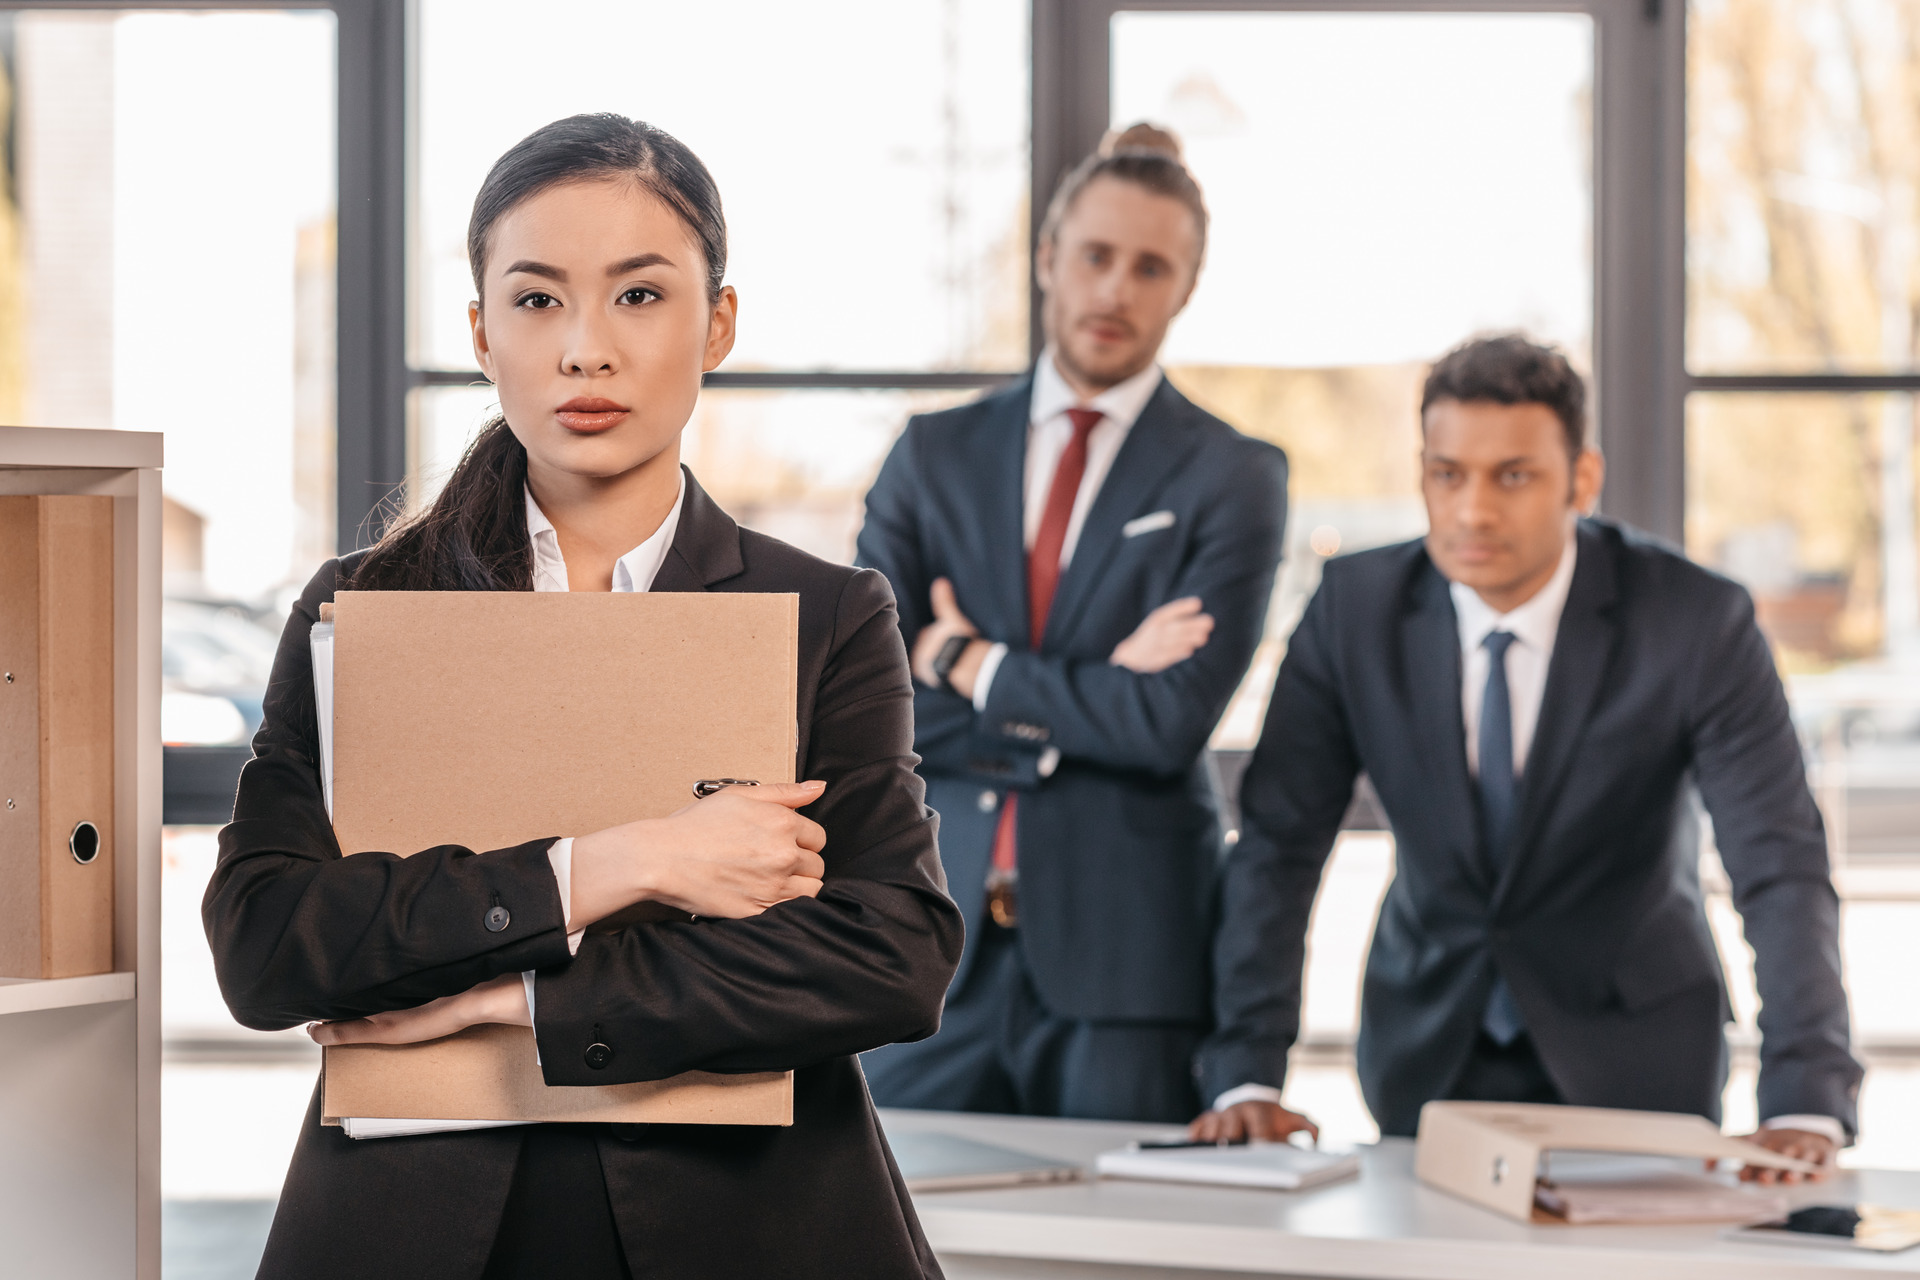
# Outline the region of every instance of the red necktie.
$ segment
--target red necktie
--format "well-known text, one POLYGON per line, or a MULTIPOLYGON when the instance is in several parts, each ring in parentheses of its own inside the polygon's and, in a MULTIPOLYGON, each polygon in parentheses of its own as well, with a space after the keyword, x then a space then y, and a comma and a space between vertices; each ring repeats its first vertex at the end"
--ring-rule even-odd
MULTIPOLYGON (((1058 462, 1028 562, 1028 584, 1031 648, 1040 650, 1060 573, 1068 526, 1085 472, 1090 432, 1104 416, 1101 410, 1076 407, 1066 410, 1074 432, 1058 462)), ((1016 793, 1007 792, 997 825, 992 856, 993 878, 1010 881, 1017 863, 1016 836, 1016 793)))

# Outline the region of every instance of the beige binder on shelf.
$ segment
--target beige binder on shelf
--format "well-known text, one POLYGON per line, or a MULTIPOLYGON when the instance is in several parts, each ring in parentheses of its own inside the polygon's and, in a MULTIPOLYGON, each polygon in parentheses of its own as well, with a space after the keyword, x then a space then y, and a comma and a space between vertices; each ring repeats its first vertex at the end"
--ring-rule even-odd
POLYGON ((1436 1101, 1422 1107, 1417 1136, 1415 1174, 1422 1182, 1523 1222, 1533 1220, 1541 1158, 1550 1151, 1608 1153, 1743 1161, 1747 1164, 1810 1173, 1816 1166, 1725 1135, 1704 1116, 1542 1104, 1436 1101))
POLYGON ((114 810, 113 498, 87 495, 0 496, 0 978, 48 979, 110 972, 113 968, 114 810))
MULTIPOLYGON (((791 782, 795 766, 798 596, 781 594, 340 592, 332 609, 331 729, 323 743, 332 818, 343 854, 377 850, 409 854, 448 842, 483 851, 665 815, 691 802, 696 780, 726 777, 791 782)), ((323 1113, 330 1124, 345 1117, 522 1121, 587 1121, 780 1125, 792 1123, 792 1072, 739 1075, 694 1072, 661 1082, 552 1088, 543 1082, 531 1029, 489 1024, 418 1046, 331 1046, 325 1052, 323 1113)))

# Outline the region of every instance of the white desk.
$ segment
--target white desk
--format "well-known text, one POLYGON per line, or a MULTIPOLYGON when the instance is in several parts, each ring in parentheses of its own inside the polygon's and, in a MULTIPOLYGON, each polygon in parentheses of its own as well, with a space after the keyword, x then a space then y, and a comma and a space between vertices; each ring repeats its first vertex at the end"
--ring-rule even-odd
MULTIPOLYGON (((1419 1184, 1412 1177, 1413 1143, 1391 1138, 1368 1150, 1361 1179, 1298 1194, 1111 1180, 1005 1190, 927 1193, 915 1198, 922 1225, 950 1280, 1091 1280, 1217 1280, 1222 1273, 1302 1277, 1366 1277, 1377 1280, 1817 1280, 1884 1274, 1920 1275, 1920 1249, 1888 1256, 1848 1250, 1732 1243, 1719 1239, 1720 1225, 1566 1227, 1521 1225, 1419 1184)), ((886 1111, 881 1114, 889 1131, 941 1131, 1051 1157, 1081 1161, 1140 1137, 1167 1135, 1166 1127, 926 1112, 886 1111)), ((1854 1171, 1790 1191, 1797 1203, 1870 1203, 1920 1208, 1920 1173, 1854 1171)))

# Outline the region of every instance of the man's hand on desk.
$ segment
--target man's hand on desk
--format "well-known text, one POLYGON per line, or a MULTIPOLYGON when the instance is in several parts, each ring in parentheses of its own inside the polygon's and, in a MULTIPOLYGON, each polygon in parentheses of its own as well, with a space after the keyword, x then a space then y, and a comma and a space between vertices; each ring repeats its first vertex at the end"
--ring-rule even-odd
POLYGON ((1220 1111, 1208 1110, 1190 1123, 1189 1134, 1192 1140, 1203 1142, 1286 1141, 1291 1134, 1304 1131, 1317 1142, 1318 1127, 1304 1115, 1292 1112, 1275 1103, 1260 1101, 1242 1101, 1220 1111))
POLYGON ((1816 1180, 1826 1177, 1834 1169, 1837 1146, 1830 1137, 1824 1134, 1789 1128, 1764 1128, 1744 1139, 1776 1153, 1812 1162, 1822 1166, 1818 1172, 1807 1173, 1745 1165, 1741 1172, 1741 1180, 1765 1183, 1788 1183, 1816 1180))
MULTIPOLYGON (((940 688, 941 682, 933 668, 934 661, 948 641, 955 636, 978 637, 978 630, 960 609, 951 581, 943 577, 935 580, 930 587, 930 602, 935 619, 920 631, 914 642, 911 663, 914 676, 929 687, 940 688)), ((971 699, 974 692, 974 684, 991 643, 984 639, 967 647, 948 675, 948 682, 960 696, 971 699)))
POLYGON ((369 1044, 409 1044, 436 1039, 485 1022, 529 1026, 532 1022, 522 977, 518 973, 502 975, 458 995, 439 998, 417 1008, 376 1014, 365 1018, 311 1024, 307 1031, 313 1040, 322 1045, 369 1044))
POLYGON ((1213 618, 1203 611, 1200 597, 1185 597, 1161 606, 1149 613, 1132 634, 1116 646, 1109 660, 1110 664, 1120 666, 1139 674, 1153 674, 1183 662, 1206 645, 1215 624, 1213 618))

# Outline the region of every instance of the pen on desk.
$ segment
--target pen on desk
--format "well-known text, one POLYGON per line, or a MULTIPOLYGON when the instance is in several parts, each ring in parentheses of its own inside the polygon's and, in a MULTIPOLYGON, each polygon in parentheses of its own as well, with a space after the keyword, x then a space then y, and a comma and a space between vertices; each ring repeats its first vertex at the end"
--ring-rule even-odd
POLYGON ((1150 1139, 1138 1141, 1132 1144, 1132 1149, 1144 1151, 1234 1146, 1247 1144, 1245 1138, 1222 1141, 1210 1141, 1186 1139, 1150 1139))

